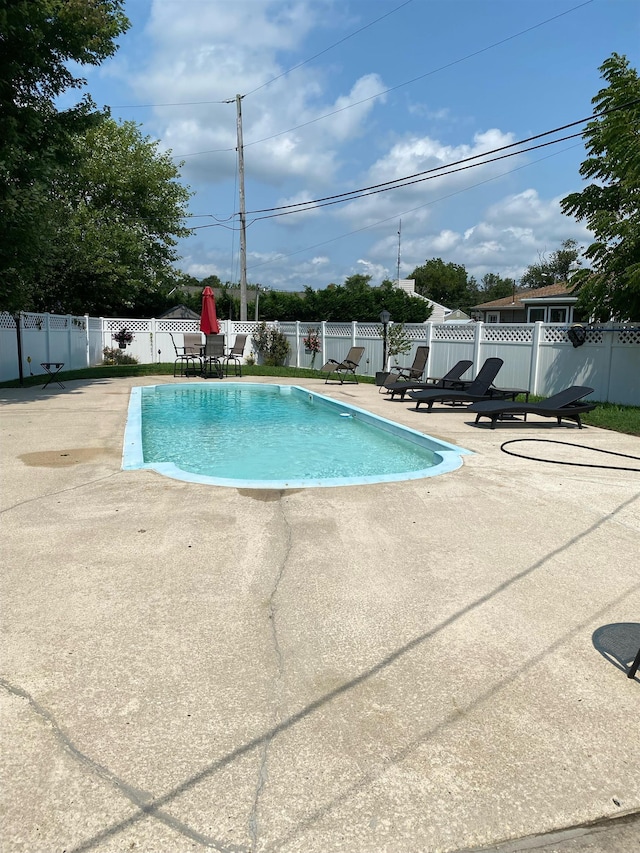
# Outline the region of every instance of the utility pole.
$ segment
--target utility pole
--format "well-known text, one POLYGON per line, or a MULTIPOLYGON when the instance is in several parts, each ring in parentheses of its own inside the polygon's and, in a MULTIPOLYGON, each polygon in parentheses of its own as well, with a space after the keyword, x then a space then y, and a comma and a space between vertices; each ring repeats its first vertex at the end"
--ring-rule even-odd
POLYGON ((401 250, 401 218, 399 222, 398 239, 398 245, 397 268, 397 282, 399 287, 400 277, 400 272, 401 250))
POLYGON ((246 224, 245 203, 244 168, 241 101, 243 96, 236 94, 237 116, 237 144, 238 160, 240 219, 240 321, 247 321, 247 292, 246 269, 246 224))

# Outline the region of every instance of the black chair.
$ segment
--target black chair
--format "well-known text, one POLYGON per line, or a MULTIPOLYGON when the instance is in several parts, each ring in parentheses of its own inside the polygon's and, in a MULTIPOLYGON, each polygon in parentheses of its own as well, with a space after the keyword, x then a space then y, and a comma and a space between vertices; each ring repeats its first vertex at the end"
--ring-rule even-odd
POLYGON ((578 423, 578 428, 582 428, 581 414, 591 411, 596 407, 595 403, 580 402, 582 398, 593 392, 594 389, 584 386, 572 386, 539 402, 526 402, 522 403, 493 400, 476 402, 468 407, 468 411, 476 413, 476 425, 483 416, 491 419, 491 429, 495 428, 496 422, 505 415, 524 415, 525 421, 528 414, 535 414, 547 417, 555 417, 559 426, 564 418, 578 423))
POLYGON ((237 335, 235 340, 234 345, 224 358, 225 364, 225 373, 228 377, 229 371, 229 366, 230 362, 234 362, 234 375, 242 377, 242 366, 246 341, 248 335, 237 335))
POLYGON ((462 380, 461 376, 471 368, 472 364, 472 360, 459 360, 442 378, 428 378, 423 382, 418 383, 408 382, 398 382, 388 385, 387 390, 391 392, 391 400, 395 399, 395 395, 398 394, 403 401, 407 391, 412 390, 435 390, 439 389, 462 390, 470 385, 472 380, 462 380))
POLYGON ((491 389, 492 384, 504 362, 499 358, 487 358, 473 382, 464 390, 439 389, 435 390, 410 391, 409 395, 416 403, 416 410, 418 410, 421 403, 426 403, 430 412, 435 402, 444 403, 455 405, 491 399, 494 394, 491 389))
POLYGON ((224 375, 223 363, 225 358, 224 345, 224 334, 212 334, 206 336, 206 341, 204 351, 204 360, 203 375, 207 378, 216 377, 222 379, 224 375))
POLYGON ((176 344, 172 333, 169 333, 175 352, 174 370, 173 377, 182 376, 197 375, 202 373, 202 358, 200 352, 187 351, 187 346, 180 347, 176 344))

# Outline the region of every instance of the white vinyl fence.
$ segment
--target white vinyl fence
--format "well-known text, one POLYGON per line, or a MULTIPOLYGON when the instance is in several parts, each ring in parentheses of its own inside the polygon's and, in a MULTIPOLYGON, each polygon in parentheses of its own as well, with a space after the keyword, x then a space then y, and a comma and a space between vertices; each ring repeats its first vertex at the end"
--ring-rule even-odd
MULTIPOLYGON (((398 360, 404 366, 411 364, 417 345, 428 345, 430 349, 427 371, 429 376, 439 377, 461 358, 473 360, 472 376, 487 357, 500 357, 505 362, 496 381, 498 386, 529 389, 531 393, 546 396, 574 384, 594 387, 593 399, 640 406, 640 326, 605 325, 588 329, 583 346, 574 347, 567 336, 567 327, 556 324, 425 323, 404 325, 412 344, 412 351, 398 360)), ((111 336, 124 327, 133 332, 135 338, 125 351, 143 363, 173 362, 175 355, 172 334, 176 345, 182 346, 184 333, 198 331, 198 320, 169 320, 78 317, 22 313, 21 318, 23 375, 44 374, 41 362, 64 362, 65 370, 101 364, 103 347, 117 347, 111 336)), ((358 373, 370 376, 383 369, 382 325, 378 323, 282 322, 274 324, 286 335, 290 345, 289 366, 320 368, 327 359, 343 360, 351 346, 365 346, 365 351, 358 373), (311 329, 318 331, 322 350, 315 356, 305 350, 303 339, 311 329)), ((18 378, 17 337, 14 317, 0 313, 0 381, 18 378)), ((237 334, 248 334, 245 356, 252 351, 251 337, 258 326, 257 322, 221 321, 221 332, 225 334, 227 349, 232 346, 237 334)))

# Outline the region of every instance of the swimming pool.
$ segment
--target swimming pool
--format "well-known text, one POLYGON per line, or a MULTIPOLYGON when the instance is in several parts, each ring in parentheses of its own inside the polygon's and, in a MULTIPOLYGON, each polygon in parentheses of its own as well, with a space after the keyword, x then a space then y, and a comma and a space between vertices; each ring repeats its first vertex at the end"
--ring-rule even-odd
POLYGON ((293 488, 350 485, 421 478, 456 470, 462 463, 461 456, 471 451, 435 439, 355 407, 331 399, 298 386, 237 383, 214 385, 206 383, 183 383, 132 388, 123 452, 124 470, 147 468, 184 481, 249 488, 293 488))

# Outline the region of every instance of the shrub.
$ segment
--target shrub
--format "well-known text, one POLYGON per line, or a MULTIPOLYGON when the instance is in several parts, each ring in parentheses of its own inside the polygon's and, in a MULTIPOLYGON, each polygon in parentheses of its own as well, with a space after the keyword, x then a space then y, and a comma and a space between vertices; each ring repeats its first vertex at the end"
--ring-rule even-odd
POLYGON ((127 354, 119 348, 113 348, 105 347, 103 350, 103 364, 108 365, 135 364, 139 363, 136 357, 127 354))
POLYGON ((262 357, 264 365, 269 366, 280 366, 284 365, 290 354, 290 346, 286 337, 283 333, 276 329, 269 328, 265 322, 262 322, 252 337, 253 343, 257 351, 262 357))

